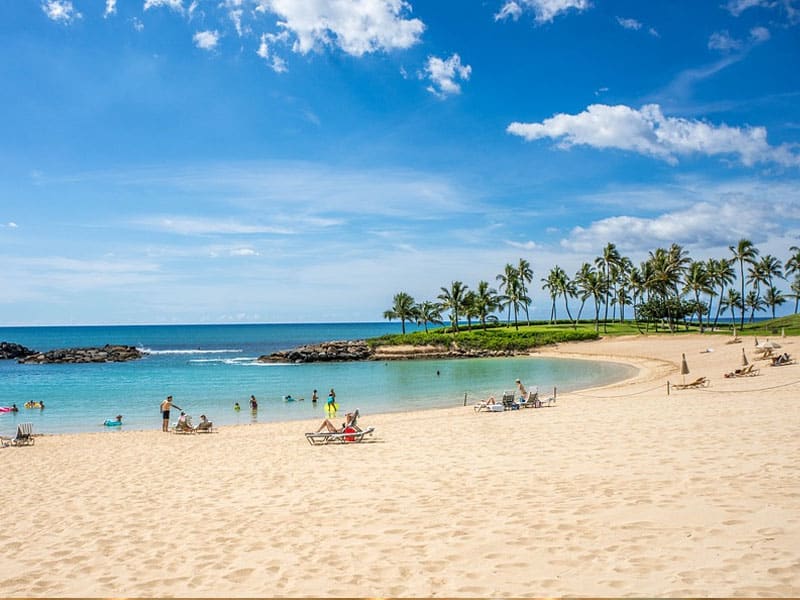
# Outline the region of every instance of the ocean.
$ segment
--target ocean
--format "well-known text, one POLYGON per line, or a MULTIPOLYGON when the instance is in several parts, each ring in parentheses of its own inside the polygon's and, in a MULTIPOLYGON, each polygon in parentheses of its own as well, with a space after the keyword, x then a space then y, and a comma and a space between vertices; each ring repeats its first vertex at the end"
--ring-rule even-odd
POLYGON ((23 365, 11 360, 0 361, 0 407, 17 403, 19 413, 0 413, 0 435, 13 435, 19 422, 32 422, 36 433, 50 434, 153 429, 161 429, 160 402, 168 395, 197 422, 202 413, 218 426, 326 417, 324 406, 329 390, 334 387, 340 414, 357 407, 362 415, 455 406, 471 403, 514 388, 514 380, 519 378, 529 387, 538 386, 541 395, 549 395, 555 387, 564 392, 624 379, 635 371, 627 365, 535 357, 302 364, 270 364, 256 362, 260 355, 305 344, 333 340, 361 339, 400 331, 400 323, 374 323, 111 326, 0 327, 0 340, 21 344, 35 350, 115 344, 134 345, 147 353, 142 360, 123 363, 23 365), (123 427, 104 427, 103 422, 122 413, 123 427), (27 401, 44 402, 45 410, 23 408, 27 401), (249 409, 249 395, 256 395, 259 407, 254 414, 249 409), (310 399, 315 388, 321 400, 315 406, 310 399), (237 401, 242 410, 233 410, 237 401))

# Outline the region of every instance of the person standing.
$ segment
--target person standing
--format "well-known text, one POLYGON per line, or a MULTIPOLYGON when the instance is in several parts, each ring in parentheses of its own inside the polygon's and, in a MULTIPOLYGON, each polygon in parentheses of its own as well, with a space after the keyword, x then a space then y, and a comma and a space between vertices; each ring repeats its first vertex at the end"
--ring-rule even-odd
POLYGON ((170 410, 174 405, 176 409, 181 410, 179 406, 173 404, 173 397, 170 395, 161 403, 160 408, 162 415, 162 432, 169 432, 169 426, 170 410))
POLYGON ((256 399, 254 395, 250 395, 250 408, 252 412, 256 412, 258 408, 258 404, 256 399))
POLYGON ((315 404, 317 403, 318 399, 318 394, 316 389, 314 389, 312 395, 312 403, 315 404))
POLYGON ((516 379, 515 382, 517 386, 518 390, 519 398, 521 401, 525 401, 527 398, 527 391, 525 387, 522 383, 520 379, 516 379))

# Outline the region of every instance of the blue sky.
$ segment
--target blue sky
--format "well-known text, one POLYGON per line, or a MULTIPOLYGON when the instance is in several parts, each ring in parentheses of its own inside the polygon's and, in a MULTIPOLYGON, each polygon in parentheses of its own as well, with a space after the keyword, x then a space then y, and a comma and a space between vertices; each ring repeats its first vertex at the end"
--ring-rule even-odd
MULTIPOLYGON (((20 0, 0 3, 0 324, 378 321, 398 290, 419 300, 432 299, 453 280, 492 282, 507 262, 530 261, 537 283, 556 263, 571 274, 611 242, 637 263, 658 246, 682 243, 695 259, 729 256, 728 246, 745 236, 784 262, 800 237, 800 0, 679 0, 659 2, 595 0, 20 0)), ((537 288, 533 316, 547 318, 550 299, 537 288)))

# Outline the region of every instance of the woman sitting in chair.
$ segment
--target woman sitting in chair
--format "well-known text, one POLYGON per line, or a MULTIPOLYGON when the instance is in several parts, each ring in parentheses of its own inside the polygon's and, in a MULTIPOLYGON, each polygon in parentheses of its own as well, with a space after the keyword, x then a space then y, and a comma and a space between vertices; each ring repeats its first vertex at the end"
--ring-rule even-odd
POLYGON ((356 427, 356 423, 359 413, 358 408, 355 411, 347 413, 345 423, 342 424, 341 428, 337 429, 329 419, 324 419, 321 425, 316 431, 318 433, 325 429, 331 433, 343 433, 347 427, 356 427))

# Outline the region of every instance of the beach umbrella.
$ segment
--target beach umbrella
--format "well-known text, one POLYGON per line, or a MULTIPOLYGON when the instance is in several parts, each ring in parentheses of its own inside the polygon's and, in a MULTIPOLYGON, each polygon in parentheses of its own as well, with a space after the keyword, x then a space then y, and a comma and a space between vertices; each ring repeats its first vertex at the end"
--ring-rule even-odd
POLYGON ((768 340, 759 346, 762 348, 771 349, 777 349, 781 347, 780 345, 776 343, 769 340, 768 340))
POLYGON ((682 354, 682 359, 680 368, 680 372, 683 378, 683 382, 685 385, 685 375, 690 373, 689 368, 686 360, 685 353, 682 354))
POLYGON ((748 366, 749 362, 746 356, 744 348, 742 350, 742 366, 748 366))
POLYGON ((759 343, 758 338, 754 336, 754 345, 757 347, 759 347, 759 343))

